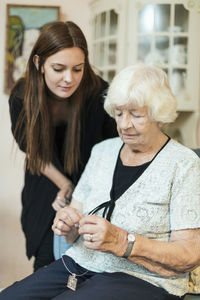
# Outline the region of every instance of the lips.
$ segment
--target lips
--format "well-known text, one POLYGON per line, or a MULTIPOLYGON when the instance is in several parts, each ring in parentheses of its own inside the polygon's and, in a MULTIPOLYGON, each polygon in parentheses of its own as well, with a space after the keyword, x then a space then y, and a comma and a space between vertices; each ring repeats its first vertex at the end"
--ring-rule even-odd
POLYGON ((122 133, 123 136, 128 137, 134 137, 139 135, 137 134, 132 134, 122 133))
POLYGON ((73 87, 72 86, 68 87, 70 86, 67 87, 61 86, 59 88, 61 92, 67 93, 71 93, 73 91, 73 87))
POLYGON ((60 86, 60 88, 67 89, 69 89, 73 87, 71 86, 60 86))

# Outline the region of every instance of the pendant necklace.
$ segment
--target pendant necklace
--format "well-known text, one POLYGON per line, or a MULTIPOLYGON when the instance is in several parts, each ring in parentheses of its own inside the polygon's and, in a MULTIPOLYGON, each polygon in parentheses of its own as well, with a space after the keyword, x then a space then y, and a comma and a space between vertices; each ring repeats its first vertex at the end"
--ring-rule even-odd
POLYGON ((76 274, 71 272, 67 267, 64 261, 63 255, 62 257, 62 261, 64 265, 64 266, 66 269, 71 275, 69 275, 67 283, 67 287, 72 290, 75 291, 76 291, 78 279, 75 277, 80 277, 86 274, 87 272, 88 274, 88 270, 81 274, 76 274))

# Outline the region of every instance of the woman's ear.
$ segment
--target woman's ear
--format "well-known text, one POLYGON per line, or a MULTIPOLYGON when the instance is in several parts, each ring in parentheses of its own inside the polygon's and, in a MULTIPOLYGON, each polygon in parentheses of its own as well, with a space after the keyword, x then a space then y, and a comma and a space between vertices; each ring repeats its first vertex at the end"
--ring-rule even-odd
MULTIPOLYGON (((33 61, 35 65, 37 70, 39 70, 39 56, 38 55, 34 55, 33 60, 33 61)), ((42 65, 41 72, 44 73, 44 69, 42 65)))
POLYGON ((39 70, 39 56, 38 55, 34 55, 33 59, 33 63, 34 63, 37 70, 39 70))

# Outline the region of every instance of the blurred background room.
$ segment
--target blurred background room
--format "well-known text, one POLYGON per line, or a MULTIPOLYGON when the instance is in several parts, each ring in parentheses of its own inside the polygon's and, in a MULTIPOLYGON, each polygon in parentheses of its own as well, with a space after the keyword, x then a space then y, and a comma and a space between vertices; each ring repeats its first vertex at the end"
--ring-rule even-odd
POLYGON ((20 196, 23 184, 23 175, 24 155, 17 147, 11 134, 8 100, 10 90, 17 79, 22 75, 30 49, 38 35, 39 27, 36 21, 33 27, 23 29, 24 44, 20 51, 10 52, 10 48, 14 49, 16 45, 15 35, 11 34, 10 29, 15 21, 13 17, 17 7, 26 8, 31 7, 37 9, 45 8, 49 9, 57 7, 58 11, 57 19, 64 21, 71 20, 79 25, 87 38, 90 52, 90 59, 96 72, 100 74, 104 79, 110 82, 115 74, 124 67, 139 61, 147 63, 155 63, 167 72, 174 93, 177 97, 179 115, 174 125, 164 128, 169 135, 190 148, 200 148, 200 113, 199 109, 200 99, 200 41, 199 37, 200 27, 200 2, 196 0, 75 0, 0 0, 0 80, 0 130, 1 144, 0 167, 0 288, 3 288, 24 277, 32 272, 32 261, 28 261, 25 252, 25 241, 20 223, 21 205, 20 196))

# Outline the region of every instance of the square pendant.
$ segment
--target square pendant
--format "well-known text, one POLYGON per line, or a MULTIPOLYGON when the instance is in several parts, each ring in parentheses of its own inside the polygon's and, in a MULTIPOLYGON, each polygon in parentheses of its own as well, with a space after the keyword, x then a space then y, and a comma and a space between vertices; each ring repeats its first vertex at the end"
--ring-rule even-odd
POLYGON ((68 288, 74 291, 76 291, 77 283, 77 281, 76 274, 71 274, 73 275, 70 275, 68 279, 67 286, 68 288))

